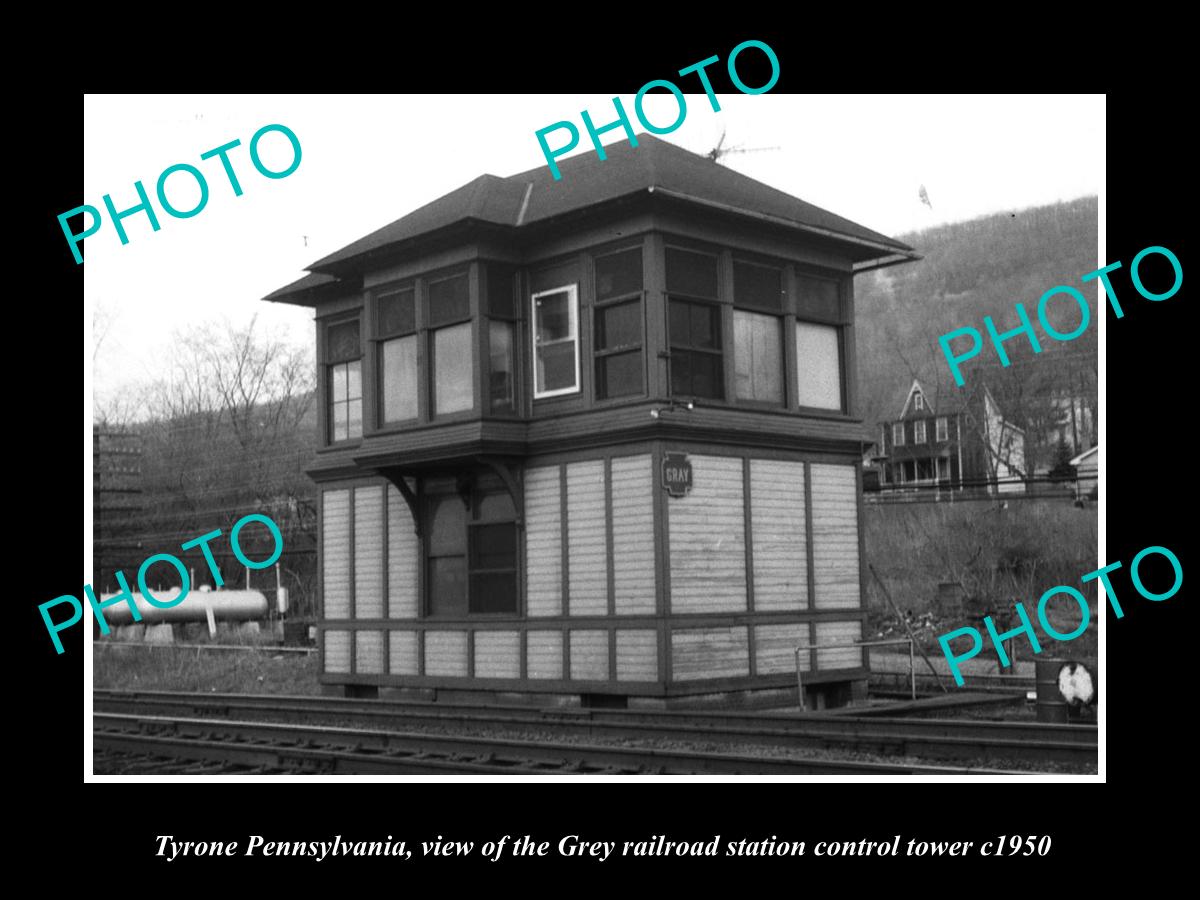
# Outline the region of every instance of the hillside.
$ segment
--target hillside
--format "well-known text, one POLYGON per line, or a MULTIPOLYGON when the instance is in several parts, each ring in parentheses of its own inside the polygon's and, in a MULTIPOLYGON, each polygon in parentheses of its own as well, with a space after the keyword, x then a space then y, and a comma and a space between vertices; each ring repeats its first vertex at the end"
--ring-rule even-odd
MULTIPOLYGON (((874 423, 896 416, 911 380, 917 376, 932 394, 956 390, 936 340, 944 333, 967 325, 983 330, 982 319, 988 314, 1004 329, 1018 325, 1013 303, 1021 302, 1036 325, 1037 301, 1047 289, 1060 284, 1083 288, 1079 276, 1097 269, 1098 201, 1093 196, 1042 207, 1003 213, 898 236, 924 256, 922 261, 871 272, 855 279, 857 342, 863 414, 869 433, 875 434, 874 423)), ((1001 369, 985 337, 984 353, 964 366, 964 373, 978 372, 987 366, 989 384, 998 396, 1069 388, 1094 406, 1096 356, 1095 290, 1083 290, 1092 307, 1092 323, 1082 337, 1067 343, 1043 340, 1043 353, 1033 356, 1023 336, 1005 344, 1015 364, 1007 370, 1001 369)), ((1078 309, 1062 298, 1050 306, 1050 320, 1064 332, 1078 325, 1078 309)))

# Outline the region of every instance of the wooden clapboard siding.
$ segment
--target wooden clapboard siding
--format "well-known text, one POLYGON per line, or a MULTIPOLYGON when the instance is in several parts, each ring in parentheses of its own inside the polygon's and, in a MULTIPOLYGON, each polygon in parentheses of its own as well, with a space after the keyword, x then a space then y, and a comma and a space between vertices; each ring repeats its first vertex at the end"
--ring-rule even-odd
POLYGON ((748 635, 746 626, 733 626, 716 628, 676 630, 671 633, 672 671, 673 679, 679 681, 744 676, 749 675, 748 635))
POLYGON ((354 492, 354 612, 356 618, 377 619, 383 617, 383 503, 384 495, 382 486, 357 487, 354 492))
POLYGON ((656 578, 655 555, 653 461, 650 454, 613 458, 611 464, 612 522, 612 556, 615 610, 618 615, 651 614, 656 611, 656 578))
POLYGON ((751 508, 754 601, 755 611, 805 609, 808 604, 806 533, 803 462, 755 459, 750 461, 751 508))
POLYGON ((397 488, 389 484, 387 489, 388 597, 388 617, 395 619, 411 619, 419 616, 419 546, 410 509, 397 488))
POLYGON ((603 459, 567 464, 568 603, 570 615, 605 615, 608 609, 607 563, 608 559, 604 473, 603 459))
MULTIPOLYGON (((789 623, 787 624, 755 626, 754 632, 757 674, 772 674, 796 671, 796 647, 808 647, 810 643, 808 623, 789 623)), ((811 668, 811 653, 807 651, 800 653, 800 671, 805 672, 811 668)))
POLYGON ((356 672, 360 674, 383 674, 384 670, 383 648, 384 644, 382 631, 370 630, 358 630, 355 635, 355 646, 356 672))
MULTIPOLYGON (((862 622, 857 620, 840 622, 817 622, 816 627, 816 641, 818 645, 830 643, 847 643, 860 640, 862 633, 862 622)), ((863 663, 861 648, 817 650, 817 669, 848 668, 860 667, 863 663)))
POLYGON ((525 474, 525 508, 527 615, 531 617, 562 614, 562 588, 560 471, 558 466, 528 468, 525 474))
POLYGON ((419 675, 418 640, 418 633, 411 631, 392 630, 389 635, 389 672, 393 675, 419 675))
POLYGON ((743 463, 740 458, 692 456, 694 487, 684 498, 668 498, 671 611, 691 613, 746 610, 747 606, 745 559, 745 529, 743 495, 743 463))
POLYGON ((322 587, 323 615, 325 619, 349 619, 350 610, 350 491, 346 489, 323 491, 321 523, 322 531, 322 587))
POLYGON ((350 632, 343 630, 325 630, 324 635, 324 655, 325 671, 331 673, 350 673, 350 632))
POLYGON ((577 680, 585 680, 600 681, 607 680, 609 676, 608 632, 604 630, 571 630, 570 635, 570 678, 577 680))
POLYGON ((526 636, 527 648, 527 676, 531 679, 561 679, 563 675, 563 643, 561 631, 539 630, 529 630, 526 636))
POLYGON ((658 677, 657 642, 657 631, 650 629, 616 629, 616 659, 617 679, 623 681, 655 681, 658 677))
POLYGON ((520 633, 516 631, 488 631, 476 631, 474 638, 474 673, 477 678, 520 678, 520 633))
POLYGON ((819 464, 811 465, 815 608, 858 608, 860 604, 859 565, 858 500, 854 465, 819 464))
POLYGON ((467 644, 467 631, 441 631, 427 630, 425 634, 425 671, 426 675, 457 676, 468 676, 467 644))

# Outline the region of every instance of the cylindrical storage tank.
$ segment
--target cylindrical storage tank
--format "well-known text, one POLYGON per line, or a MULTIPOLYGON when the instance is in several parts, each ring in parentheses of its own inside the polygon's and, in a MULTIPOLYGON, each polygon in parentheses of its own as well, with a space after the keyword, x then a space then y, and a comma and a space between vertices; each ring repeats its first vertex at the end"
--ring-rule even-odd
MULTIPOLYGON (((241 621, 265 618, 268 610, 267 598, 262 592, 241 590, 201 591, 193 589, 181 603, 166 610, 153 605, 140 593, 133 593, 133 597, 144 624, 206 621, 206 609, 211 607, 216 621, 241 621)), ((134 623, 128 602, 119 602, 103 609, 104 620, 112 627, 134 623)), ((171 588, 152 594, 159 603, 172 601, 179 596, 179 588, 171 588)), ((102 594, 102 603, 118 596, 117 594, 102 594)))
POLYGON ((1035 663, 1036 699, 1037 721, 1051 723, 1067 723, 1078 717, 1082 705, 1095 703, 1096 689, 1095 679, 1089 667, 1076 661, 1050 658, 1038 658, 1035 663))

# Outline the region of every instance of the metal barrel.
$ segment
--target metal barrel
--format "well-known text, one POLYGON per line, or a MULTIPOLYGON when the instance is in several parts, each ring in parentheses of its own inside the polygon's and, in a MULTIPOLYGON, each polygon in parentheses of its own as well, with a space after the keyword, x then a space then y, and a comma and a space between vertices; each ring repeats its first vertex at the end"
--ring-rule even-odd
MULTIPOLYGON (((268 611, 267 597, 260 591, 229 590, 211 591, 192 590, 178 605, 164 609, 150 604, 140 592, 132 594, 143 623, 148 625, 165 623, 206 621, 206 609, 211 607, 217 621, 243 621, 264 618, 268 611)), ((107 606, 103 611, 106 622, 112 627, 130 624, 134 622, 128 601, 107 606)), ((175 587, 156 592, 154 596, 160 603, 173 601, 179 594, 179 588, 175 587)), ((101 601, 108 601, 118 595, 102 594, 101 601)))
POLYGON ((1068 704, 1061 694, 1058 684, 1059 672, 1068 661, 1060 659, 1039 658, 1035 662, 1036 714, 1038 722, 1057 723, 1067 723, 1071 715, 1068 704))

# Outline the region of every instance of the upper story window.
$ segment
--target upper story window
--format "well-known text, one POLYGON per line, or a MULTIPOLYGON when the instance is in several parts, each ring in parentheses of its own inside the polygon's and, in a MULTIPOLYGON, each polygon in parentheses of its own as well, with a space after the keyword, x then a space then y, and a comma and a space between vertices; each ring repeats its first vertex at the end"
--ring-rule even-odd
POLYGON ((880 427, 880 434, 879 451, 880 455, 885 455, 887 450, 886 435, 886 426, 882 425, 880 427))
POLYGON ((764 402, 782 405, 784 401, 783 315, 784 295, 781 270, 739 261, 733 263, 734 287, 734 341, 735 391, 738 399, 764 402))
POLYGON ((641 248, 633 248, 595 258, 595 286, 594 349, 596 397, 601 400, 644 393, 643 330, 643 269, 641 248))
POLYGON ((797 296, 796 350, 799 406, 840 411, 844 408, 843 398, 842 351, 840 290, 838 282, 828 279, 796 274, 797 296))
POLYGON ((922 411, 925 409, 924 396, 919 392, 915 393, 913 398, 914 402, 914 409, 918 411, 922 411))
POLYGON ((935 438, 938 442, 948 440, 948 421, 947 417, 938 417, 935 422, 935 438))
POLYGON ((436 416, 473 409, 474 403, 474 349, 472 343, 469 282, 466 272, 443 279, 430 281, 427 287, 432 408, 432 415, 436 416))
POLYGON ((905 443, 905 437, 904 422, 898 422, 893 424, 893 446, 903 446, 905 443))
POLYGON ((418 345, 415 292, 411 287, 379 297, 376 304, 378 347, 378 366, 380 389, 380 422, 386 425, 416 419, 418 415, 418 345))
POLYGON ((717 399, 725 397, 721 318, 721 308, 718 304, 718 269, 716 256, 672 247, 666 247, 666 280, 668 293, 671 388, 672 395, 717 399))
POLYGON ((328 413, 327 418, 329 443, 360 438, 362 434, 362 384, 360 336, 358 319, 329 325, 326 330, 325 355, 327 378, 328 413))
POLYGON ((517 407, 516 390, 516 292, 515 269, 510 266, 492 263, 487 265, 487 298, 489 361, 488 370, 488 401, 491 412, 515 412, 517 407))
POLYGON ((923 420, 918 420, 914 422, 914 443, 919 444, 926 443, 926 422, 923 420))
POLYGON ((535 398, 539 399, 577 392, 580 388, 580 361, 578 331, 578 285, 572 284, 532 294, 532 318, 535 378, 535 398))

